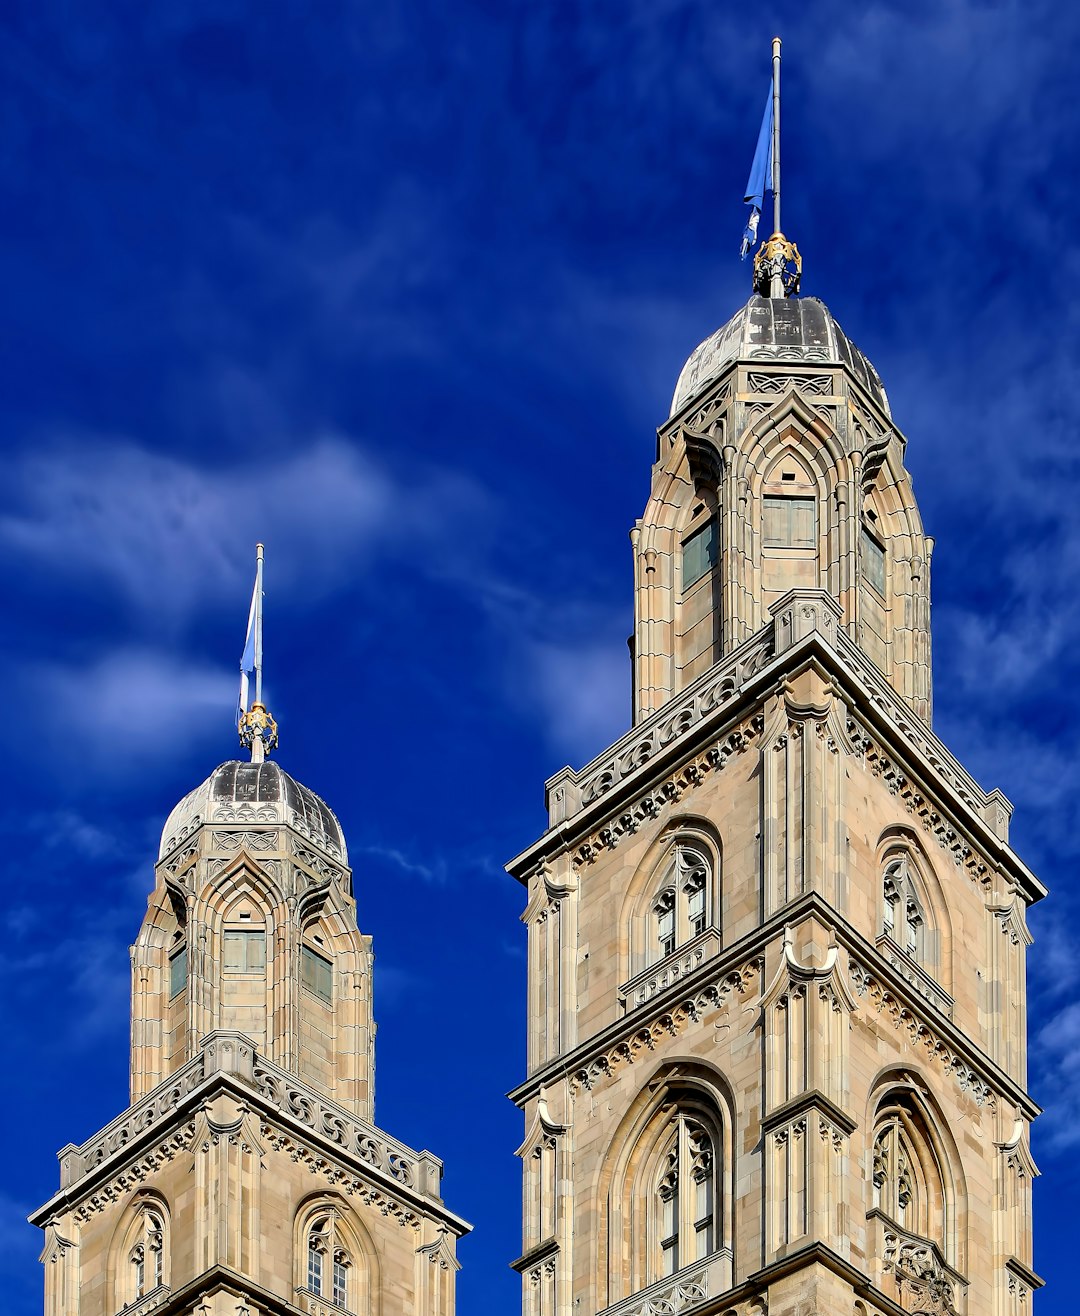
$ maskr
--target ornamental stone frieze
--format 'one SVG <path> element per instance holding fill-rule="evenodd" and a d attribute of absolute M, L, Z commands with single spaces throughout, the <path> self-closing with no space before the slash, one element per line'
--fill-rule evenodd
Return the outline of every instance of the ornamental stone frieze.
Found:
<path fill-rule="evenodd" d="M 621 841 L 632 835 L 645 823 L 659 818 L 669 806 L 678 802 L 685 793 L 701 784 L 707 776 L 720 772 L 733 756 L 745 752 L 760 734 L 764 724 L 763 718 L 757 714 L 744 722 L 639 798 L 607 825 L 599 828 L 574 850 L 573 863 L 578 867 L 593 863 L 602 850 L 615 850 Z"/>
<path fill-rule="evenodd" d="M 690 1024 L 728 1005 L 733 996 L 746 1001 L 760 977 L 763 965 L 762 957 L 754 957 L 736 968 L 726 970 L 713 981 L 696 986 L 685 995 L 666 1007 L 647 1023 L 636 1025 L 631 1033 L 605 1048 L 603 1052 L 576 1065 L 569 1076 L 571 1096 L 580 1090 L 588 1091 L 613 1077 L 624 1067 L 653 1052 L 661 1041 L 680 1036 Z"/>
<path fill-rule="evenodd" d="M 895 1029 L 907 1036 L 911 1044 L 953 1076 L 961 1091 L 970 1094 L 979 1106 L 986 1105 L 991 1112 L 997 1108 L 997 1097 L 989 1082 L 981 1076 L 958 1051 L 946 1042 L 939 1032 L 877 978 L 873 972 L 853 957 L 849 957 L 849 971 L 854 991 L 858 997 L 867 999 L 877 1013 L 889 1019 Z"/>

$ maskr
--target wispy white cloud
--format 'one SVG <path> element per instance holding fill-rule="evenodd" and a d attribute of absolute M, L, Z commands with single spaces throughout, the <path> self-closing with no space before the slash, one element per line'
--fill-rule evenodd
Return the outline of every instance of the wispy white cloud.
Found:
<path fill-rule="evenodd" d="M 531 664 L 533 680 L 528 684 L 529 692 L 536 696 L 544 729 L 553 746 L 581 765 L 626 731 L 630 721 L 630 671 L 625 643 L 590 639 L 561 644 L 548 641 L 536 641 L 526 646 L 527 661 Z"/>
<path fill-rule="evenodd" d="M 254 542 L 268 542 L 269 592 L 301 594 L 308 600 L 324 596 L 361 571 L 373 552 L 390 552 L 413 540 L 427 550 L 450 539 L 469 539 L 459 528 L 479 523 L 485 496 L 479 486 L 464 477 L 429 467 L 397 474 L 363 447 L 340 436 L 327 436 L 241 464 L 205 464 L 162 456 L 129 442 L 95 439 L 83 444 L 61 443 L 15 460 L 9 472 L 15 510 L 0 518 L 0 544 L 25 561 L 72 578 L 87 573 L 114 589 L 161 633 L 176 630 L 197 604 L 203 609 L 224 599 L 242 600 L 251 574 Z M 426 551 L 416 554 L 418 562 L 439 557 Z"/>

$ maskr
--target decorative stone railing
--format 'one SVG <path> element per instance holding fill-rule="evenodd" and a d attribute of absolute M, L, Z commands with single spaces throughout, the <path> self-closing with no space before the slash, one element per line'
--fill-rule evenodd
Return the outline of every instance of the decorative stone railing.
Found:
<path fill-rule="evenodd" d="M 605 1309 L 599 1316 L 670 1316 L 674 1313 L 687 1312 L 730 1289 L 732 1285 L 732 1252 L 725 1247 L 699 1263 L 685 1267 L 674 1274 L 656 1282 Z"/>
<path fill-rule="evenodd" d="M 171 1293 L 171 1289 L 166 1285 L 157 1286 L 142 1297 L 133 1301 L 120 1309 L 118 1316 L 147 1316 L 165 1302 Z"/>
<path fill-rule="evenodd" d="M 440 1194 L 441 1163 L 427 1152 L 417 1153 L 317 1092 L 293 1075 L 261 1057 L 256 1057 L 251 1080 L 258 1091 L 279 1110 L 400 1184 L 437 1198 Z"/>
<path fill-rule="evenodd" d="M 883 934 L 876 939 L 876 947 L 882 955 L 915 991 L 948 1017 L 952 1017 L 953 1007 L 953 999 L 933 979 L 930 975 L 887 934 Z"/>
<path fill-rule="evenodd" d="M 344 1316 L 348 1316 L 348 1308 L 338 1305 L 304 1287 L 295 1289 L 295 1304 L 301 1311 L 311 1316 Z"/>
<path fill-rule="evenodd" d="M 662 960 L 650 966 L 632 978 L 618 990 L 621 1007 L 629 1012 L 642 1005 L 674 983 L 687 977 L 708 959 L 714 956 L 720 949 L 720 935 L 716 929 L 709 928 Z"/>
<path fill-rule="evenodd" d="M 919 1316 L 960 1316 L 964 1309 L 967 1280 L 949 1264 L 937 1244 L 905 1230 L 879 1210 L 872 1210 L 869 1215 L 872 1229 L 873 1247 L 881 1272 L 880 1288 L 905 1310 Z"/>
<path fill-rule="evenodd" d="M 274 1108 L 405 1187 L 440 1200 L 442 1163 L 428 1152 L 417 1153 L 258 1054 L 251 1040 L 239 1032 L 220 1030 L 206 1035 L 199 1053 L 135 1105 L 78 1148 L 71 1143 L 59 1153 L 62 1189 L 72 1184 L 169 1117 L 178 1105 L 216 1073 L 229 1073 L 257 1092 Z"/>
<path fill-rule="evenodd" d="M 888 683 L 880 671 L 858 645 L 844 631 L 837 629 L 836 647 L 840 656 L 852 667 L 869 690 L 872 703 L 886 714 L 912 747 L 923 755 L 963 801 L 978 814 L 999 839 L 1007 841 L 1012 805 L 998 788 L 986 793 L 937 737 L 916 716 L 910 707 Z"/>
<path fill-rule="evenodd" d="M 61 1187 L 67 1187 L 149 1129 L 165 1119 L 187 1095 L 203 1081 L 205 1074 L 205 1058 L 201 1052 L 139 1102 L 124 1112 L 80 1147 L 70 1144 L 58 1153 L 61 1171 Z"/>
<path fill-rule="evenodd" d="M 546 793 L 550 827 L 566 821 L 615 787 L 726 704 L 733 702 L 746 682 L 771 664 L 774 658 L 813 633 L 820 636 L 866 686 L 872 706 L 880 710 L 1000 840 L 1007 841 L 1012 806 L 999 789 L 986 793 L 888 682 L 877 667 L 842 627 L 840 605 L 824 590 L 792 590 L 773 605 L 775 618 L 640 724 L 632 728 L 613 747 L 578 771 L 566 767 L 549 779 Z"/>
<path fill-rule="evenodd" d="M 767 665 L 773 656 L 771 625 L 746 641 L 641 724 L 633 728 L 610 749 L 579 771 L 565 767 L 547 782 L 548 822 L 552 826 L 573 816 L 583 807 L 593 802 L 735 697 L 746 681 Z"/>

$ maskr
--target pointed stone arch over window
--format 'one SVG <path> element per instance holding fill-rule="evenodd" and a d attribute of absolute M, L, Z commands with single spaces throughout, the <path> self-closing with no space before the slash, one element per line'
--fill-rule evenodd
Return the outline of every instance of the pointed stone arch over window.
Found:
<path fill-rule="evenodd" d="M 164 1296 L 169 1291 L 170 1271 L 168 1211 L 163 1201 L 155 1196 L 146 1196 L 138 1199 L 122 1217 L 116 1239 L 110 1271 L 112 1294 L 108 1305 L 113 1311 L 118 1312 L 159 1292 Z"/>
<path fill-rule="evenodd" d="M 722 1292 L 731 1285 L 733 1221 L 731 1122 L 730 1107 L 718 1075 L 689 1064 L 653 1081 L 634 1103 L 611 1148 L 602 1181 L 606 1186 L 606 1215 L 600 1257 L 607 1256 L 608 1305 L 671 1279 L 683 1294 L 699 1290 L 703 1297 Z"/>
<path fill-rule="evenodd" d="M 377 1292 L 377 1277 L 372 1275 L 374 1260 L 361 1227 L 350 1209 L 338 1199 L 326 1196 L 308 1203 L 297 1217 L 296 1244 L 296 1289 L 298 1305 L 305 1311 L 323 1313 L 328 1305 L 354 1316 L 374 1316 L 371 1305 L 373 1292 Z"/>
<path fill-rule="evenodd" d="M 884 1288 L 906 1309 L 920 1310 L 919 1301 L 937 1302 L 927 1310 L 946 1314 L 958 1310 L 966 1281 L 958 1269 L 957 1240 L 961 1235 L 957 1216 L 959 1169 L 955 1146 L 937 1111 L 929 1108 L 911 1085 L 887 1089 L 877 1104 L 872 1124 L 870 1177 L 872 1237 Z"/>
<path fill-rule="evenodd" d="M 710 830 L 690 819 L 674 825 L 632 883 L 630 889 L 627 976 L 634 978 L 686 951 L 696 963 L 720 947 L 720 846 Z"/>
<path fill-rule="evenodd" d="M 950 911 L 930 862 L 907 829 L 892 829 L 883 837 L 879 850 L 879 870 L 877 947 L 917 992 L 944 1013 L 952 1013 L 952 937 Z"/>

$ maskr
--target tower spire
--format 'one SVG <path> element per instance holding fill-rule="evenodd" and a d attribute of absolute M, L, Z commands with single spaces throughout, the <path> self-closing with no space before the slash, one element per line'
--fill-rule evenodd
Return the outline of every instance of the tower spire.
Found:
<path fill-rule="evenodd" d="M 256 576 L 249 616 L 248 628 L 244 652 L 241 659 L 240 703 L 238 713 L 238 726 L 240 742 L 244 748 L 250 749 L 252 762 L 261 763 L 278 744 L 277 725 L 262 700 L 263 636 L 263 586 L 264 546 L 260 542 L 256 546 Z M 254 701 L 247 707 L 248 677 L 253 670 L 255 681 Z"/>
<path fill-rule="evenodd" d="M 761 296 L 777 299 L 798 295 L 801 279 L 802 259 L 795 245 L 786 238 L 781 228 L 780 133 L 780 90 L 781 38 L 777 36 L 772 39 L 771 160 L 771 173 L 770 184 L 773 195 L 774 231 L 770 238 L 763 243 L 754 258 L 754 290 Z"/>

